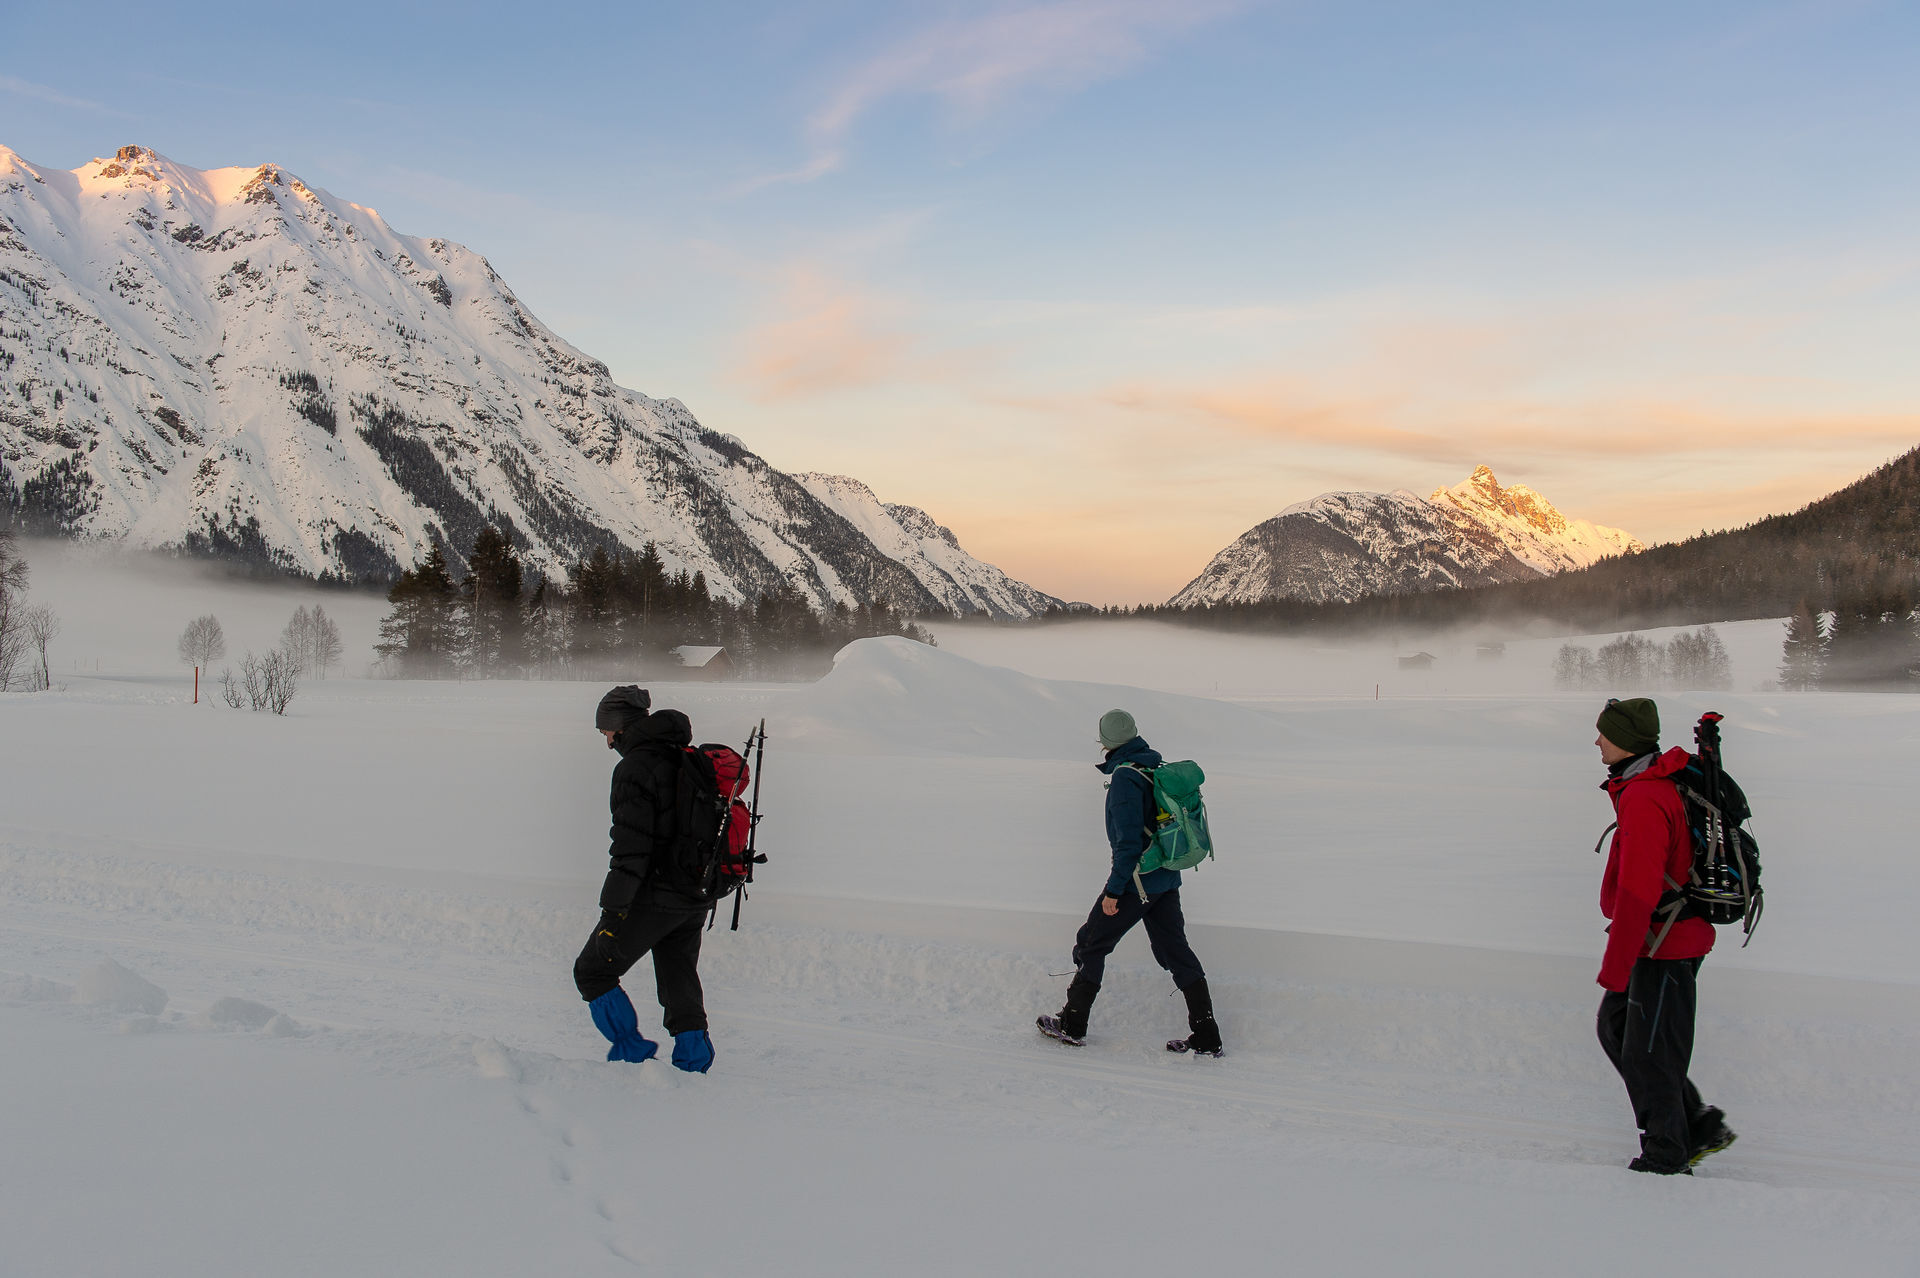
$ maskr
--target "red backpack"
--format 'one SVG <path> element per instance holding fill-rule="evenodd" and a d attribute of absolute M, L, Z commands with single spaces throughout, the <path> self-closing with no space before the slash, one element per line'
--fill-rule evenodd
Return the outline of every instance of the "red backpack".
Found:
<path fill-rule="evenodd" d="M 746 760 L 728 745 L 704 744 L 696 748 L 709 762 L 714 775 L 716 808 L 721 811 L 720 823 L 725 835 L 725 848 L 715 847 L 719 854 L 714 863 L 717 890 L 710 895 L 716 899 L 740 884 L 747 876 L 747 849 L 752 822 L 749 808 L 743 797 L 750 780 L 750 771 Z"/>

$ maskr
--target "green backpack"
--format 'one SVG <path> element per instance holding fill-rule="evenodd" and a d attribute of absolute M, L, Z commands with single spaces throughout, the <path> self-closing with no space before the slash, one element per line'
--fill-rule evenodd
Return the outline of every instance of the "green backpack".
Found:
<path fill-rule="evenodd" d="M 1156 808 L 1155 823 L 1147 829 L 1148 841 L 1136 873 L 1143 874 L 1159 869 L 1186 870 L 1214 856 L 1201 786 L 1206 777 L 1199 763 L 1181 760 L 1150 769 L 1134 764 L 1125 765 L 1149 779 Z"/>

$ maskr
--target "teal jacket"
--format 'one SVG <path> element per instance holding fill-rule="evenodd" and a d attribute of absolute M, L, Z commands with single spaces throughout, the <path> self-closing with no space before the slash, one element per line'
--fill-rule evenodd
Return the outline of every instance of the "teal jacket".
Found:
<path fill-rule="evenodd" d="M 1112 778 L 1108 786 L 1105 807 L 1106 830 L 1112 853 L 1112 869 L 1104 890 L 1105 895 L 1118 898 L 1127 893 L 1138 893 L 1132 879 L 1147 845 L 1149 827 L 1156 814 L 1150 780 L 1129 764 L 1151 769 L 1161 764 L 1163 758 L 1138 735 L 1111 751 L 1098 770 Z M 1151 897 L 1180 887 L 1180 872 L 1162 868 L 1141 875 L 1141 886 Z"/>

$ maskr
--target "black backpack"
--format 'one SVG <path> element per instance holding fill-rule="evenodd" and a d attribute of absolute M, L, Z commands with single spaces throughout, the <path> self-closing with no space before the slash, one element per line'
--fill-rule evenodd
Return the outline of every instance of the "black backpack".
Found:
<path fill-rule="evenodd" d="M 1687 766 L 1670 776 L 1683 801 L 1694 854 L 1687 884 L 1666 876 L 1667 889 L 1652 916 L 1657 932 L 1650 932 L 1650 951 L 1656 953 L 1675 921 L 1694 916 L 1716 925 L 1742 923 L 1747 945 L 1764 909 L 1758 842 L 1745 826 L 1752 813 L 1742 788 L 1721 768 L 1720 713 L 1704 713 L 1695 727 L 1696 753 L 1689 756 Z M 1609 826 L 1600 839 L 1602 845 L 1615 826 Z"/>

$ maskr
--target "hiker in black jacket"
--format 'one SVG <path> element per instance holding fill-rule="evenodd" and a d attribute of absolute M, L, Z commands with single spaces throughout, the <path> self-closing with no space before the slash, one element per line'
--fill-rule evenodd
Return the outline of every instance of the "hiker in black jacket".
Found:
<path fill-rule="evenodd" d="M 1140 874 L 1138 868 L 1157 816 L 1152 783 L 1144 771 L 1160 766 L 1163 758 L 1140 737 L 1132 714 L 1116 708 L 1099 721 L 1099 741 L 1107 756 L 1096 769 L 1110 777 L 1105 806 L 1106 832 L 1112 856 L 1110 872 L 1103 891 L 1077 935 L 1072 955 L 1076 970 L 1060 1013 L 1036 1018 L 1041 1033 L 1074 1046 L 1084 1045 L 1090 1011 L 1102 983 L 1106 958 L 1135 923 L 1144 923 L 1155 962 L 1168 971 L 1188 1004 L 1190 1037 L 1167 1042 L 1168 1050 L 1218 1056 L 1223 1048 L 1204 971 L 1187 940 L 1179 893 L 1180 871 L 1163 867 Z"/>
<path fill-rule="evenodd" d="M 650 695 L 630 684 L 607 692 L 596 710 L 595 725 L 621 757 L 612 776 L 610 867 L 600 897 L 601 918 L 574 965 L 575 982 L 599 1029 L 612 1045 L 606 1059 L 639 1063 L 655 1056 L 659 1045 L 640 1034 L 636 1012 L 619 979 L 651 951 L 664 1026 L 675 1039 L 671 1063 L 690 1072 L 705 1072 L 714 1060 L 697 964 L 707 906 L 660 883 L 654 872 L 656 855 L 664 861 L 675 821 L 675 800 L 684 752 L 693 740 L 688 716 L 676 710 L 650 711 Z"/>

